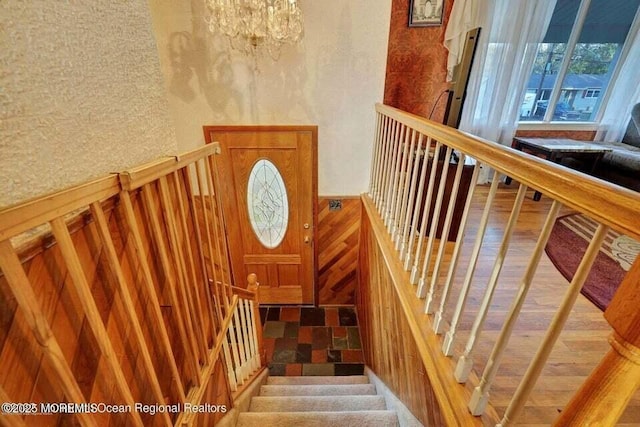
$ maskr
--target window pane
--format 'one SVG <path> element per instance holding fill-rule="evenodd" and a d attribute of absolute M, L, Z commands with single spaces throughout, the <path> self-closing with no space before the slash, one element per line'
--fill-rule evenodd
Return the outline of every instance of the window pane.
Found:
<path fill-rule="evenodd" d="M 561 84 L 560 95 L 552 116 L 551 121 L 593 121 L 600 106 L 601 98 L 605 93 L 633 20 L 640 4 L 640 0 L 591 0 L 577 43 L 571 54 L 569 67 L 562 81 L 558 81 L 558 75 L 574 25 L 581 1 L 577 0 L 557 0 L 550 24 L 543 43 L 540 44 L 534 66 L 520 111 L 520 121 L 543 120 L 548 107 L 550 95 L 555 85 Z"/>
<path fill-rule="evenodd" d="M 561 109 L 561 114 L 556 118 L 554 113 L 554 120 L 593 121 L 600 106 L 602 96 L 606 90 L 638 7 L 640 0 L 592 0 L 576 46 L 572 54 L 570 65 L 562 84 L 561 94 L 556 109 Z"/>
<path fill-rule="evenodd" d="M 557 79 L 558 74 L 566 49 L 566 43 L 542 43 L 539 47 L 536 57 L 533 70 L 528 83 L 525 97 L 520 110 L 520 121 L 539 121 L 543 120 L 547 107 L 549 98 Z"/>

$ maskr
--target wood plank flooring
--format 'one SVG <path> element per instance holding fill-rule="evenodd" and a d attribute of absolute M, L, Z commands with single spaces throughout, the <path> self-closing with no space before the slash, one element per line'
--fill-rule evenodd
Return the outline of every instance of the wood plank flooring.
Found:
<path fill-rule="evenodd" d="M 579 295 L 577 302 L 541 376 L 517 424 L 529 426 L 550 425 L 588 374 L 596 365 L 609 348 L 607 339 L 612 330 L 603 317 L 603 313 L 583 296 Z M 559 304 L 568 284 L 544 254 L 513 335 L 491 394 L 491 401 L 498 414 L 502 415 L 540 342 Z M 532 201 L 533 191 L 528 191 L 502 272 L 480 343 L 475 353 L 474 371 L 480 376 L 514 296 L 551 203 L 550 199 L 543 196 L 540 202 Z M 466 312 L 462 318 L 461 332 L 456 342 L 455 361 L 463 349 L 485 288 L 517 190 L 517 183 L 499 188 L 475 275 Z M 454 309 L 489 187 L 481 186 L 476 191 L 470 216 L 470 228 L 465 237 L 465 247 L 455 282 L 456 286 L 445 316 L 448 322 Z M 633 399 L 620 421 L 619 426 L 640 426 L 640 392 Z M 571 211 L 563 207 L 561 215 Z"/>

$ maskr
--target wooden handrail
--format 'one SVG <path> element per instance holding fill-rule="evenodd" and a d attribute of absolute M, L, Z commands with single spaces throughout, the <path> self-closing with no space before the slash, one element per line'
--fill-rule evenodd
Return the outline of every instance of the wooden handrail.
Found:
<path fill-rule="evenodd" d="M 437 140 L 444 142 L 453 149 L 458 150 L 530 187 L 540 191 L 565 205 L 584 213 L 596 220 L 628 236 L 640 239 L 640 222 L 637 217 L 640 206 L 640 194 L 513 149 L 460 131 L 452 128 L 382 104 L 376 104 L 376 111 L 391 118 Z"/>
<path fill-rule="evenodd" d="M 212 376 L 213 370 L 218 359 L 223 343 L 226 339 L 226 335 L 232 320 L 234 311 L 238 305 L 239 297 L 234 295 L 230 304 L 230 309 L 223 321 L 222 326 L 217 335 L 215 344 L 209 352 L 207 362 L 202 371 L 202 382 L 199 386 L 192 388 L 187 398 L 188 402 L 195 406 L 201 404 L 207 390 L 209 382 Z M 190 412 L 182 411 L 175 423 L 176 427 L 185 425 L 189 426 L 193 425 L 197 412 Z"/>
<path fill-rule="evenodd" d="M 220 149 L 218 143 L 214 143 L 199 147 L 176 156 L 172 156 L 145 164 L 135 168 L 123 171 L 120 178 L 123 189 L 131 191 L 155 180 L 161 177 L 183 168 L 188 165 L 198 160 L 211 155 L 219 153 Z"/>
<path fill-rule="evenodd" d="M 0 210 L 0 241 L 10 238 L 40 225 L 67 213 L 84 208 L 94 201 L 107 199 L 117 194 L 120 188 L 117 174 L 112 174 L 75 186 L 56 192 L 35 198 L 29 201 Z"/>
<path fill-rule="evenodd" d="M 248 289 L 243 288 L 226 284 L 225 283 L 225 288 L 230 288 L 232 293 L 233 294 L 238 296 L 241 298 L 254 301 L 256 300 L 256 294 Z M 210 285 L 213 285 L 213 280 L 210 279 L 209 282 Z"/>

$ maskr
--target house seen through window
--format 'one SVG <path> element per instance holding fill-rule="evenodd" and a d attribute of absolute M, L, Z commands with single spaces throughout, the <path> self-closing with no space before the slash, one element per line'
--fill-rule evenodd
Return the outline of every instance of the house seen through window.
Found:
<path fill-rule="evenodd" d="M 553 13 L 549 27 L 543 41 L 538 48 L 534 65 L 520 110 L 520 121 L 541 121 L 545 122 L 566 121 L 593 122 L 598 120 L 600 108 L 605 101 L 608 89 L 613 86 L 617 67 L 624 57 L 625 51 L 625 43 L 634 24 L 640 4 L 640 0 L 558 0 Z"/>

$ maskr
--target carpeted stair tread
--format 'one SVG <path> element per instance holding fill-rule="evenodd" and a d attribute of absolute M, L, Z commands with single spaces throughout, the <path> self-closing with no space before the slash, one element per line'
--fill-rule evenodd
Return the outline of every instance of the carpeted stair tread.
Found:
<path fill-rule="evenodd" d="M 261 386 L 260 395 L 263 396 L 324 396 L 347 395 L 376 395 L 376 390 L 374 384 L 343 384 L 339 385 L 265 385 Z"/>
<path fill-rule="evenodd" d="M 269 385 L 299 385 L 314 384 L 319 385 L 342 384 L 368 384 L 369 380 L 367 376 L 361 375 L 356 375 L 352 376 L 269 376 L 267 383 Z"/>
<path fill-rule="evenodd" d="M 386 410 L 386 404 L 383 396 L 375 396 L 363 395 L 353 396 L 346 395 L 344 396 L 257 396 L 252 398 L 250 408 L 250 412 L 302 412 L 313 411 L 317 412 L 324 411 L 356 411 L 379 410 Z"/>
<path fill-rule="evenodd" d="M 338 412 L 246 412 L 239 415 L 236 427 L 253 427 L 257 426 L 266 427 L 290 427 L 288 426 L 323 427 L 329 426 L 336 427 L 359 427 L 363 426 L 374 427 L 398 426 L 398 420 L 395 411 L 340 411 Z"/>

